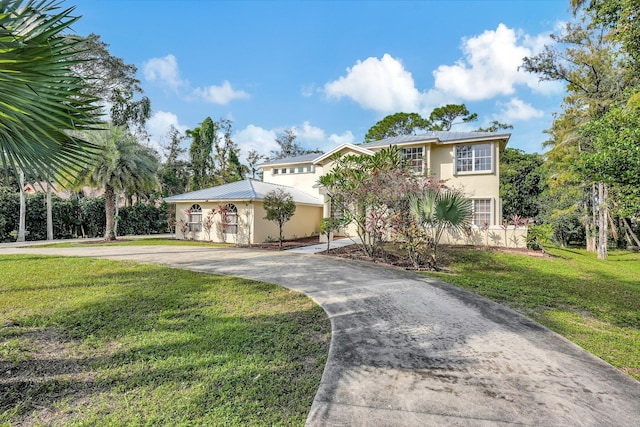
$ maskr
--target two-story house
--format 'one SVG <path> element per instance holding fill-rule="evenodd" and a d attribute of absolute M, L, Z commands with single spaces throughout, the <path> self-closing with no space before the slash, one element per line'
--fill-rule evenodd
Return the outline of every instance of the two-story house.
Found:
<path fill-rule="evenodd" d="M 330 171 L 336 154 L 372 155 L 383 148 L 394 145 L 401 149 L 404 157 L 412 161 L 417 173 L 424 173 L 426 168 L 437 179 L 445 180 L 448 185 L 462 190 L 472 201 L 473 213 L 471 234 L 465 236 L 448 235 L 445 242 L 518 246 L 524 246 L 524 231 L 512 227 L 508 230 L 503 226 L 499 193 L 499 157 L 510 137 L 510 133 L 470 132 L 430 132 L 420 135 L 399 136 L 360 145 L 344 144 L 324 154 L 314 154 L 268 161 L 262 164 L 263 181 L 248 180 L 172 197 L 165 200 L 177 204 L 177 220 L 185 227 L 189 226 L 189 238 L 240 243 L 253 243 L 265 241 L 278 235 L 276 225 L 266 221 L 262 201 L 266 193 L 276 188 L 284 188 L 292 195 L 297 205 L 296 213 L 290 222 L 285 225 L 285 238 L 303 237 L 318 234 L 320 218 L 331 216 L 330 201 L 318 183 L 319 178 Z M 201 223 L 208 213 L 217 225 L 214 231 L 206 232 Z M 211 210 L 232 212 L 220 215 Z"/>

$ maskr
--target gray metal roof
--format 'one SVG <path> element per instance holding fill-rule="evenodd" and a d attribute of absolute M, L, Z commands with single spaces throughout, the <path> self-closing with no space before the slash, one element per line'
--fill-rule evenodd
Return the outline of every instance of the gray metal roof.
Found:
<path fill-rule="evenodd" d="M 323 155 L 325 153 L 313 153 L 309 154 L 305 154 L 305 155 L 289 157 L 280 159 L 272 160 L 267 161 L 257 166 L 266 166 L 286 164 L 309 163 L 313 161 L 317 158 Z"/>
<path fill-rule="evenodd" d="M 206 202 L 250 200 L 263 200 L 267 193 L 275 189 L 280 188 L 292 195 L 294 202 L 301 204 L 316 205 L 323 206 L 323 201 L 317 196 L 312 195 L 296 188 L 292 187 L 248 179 L 231 183 L 165 198 L 164 200 L 171 203 L 182 202 Z"/>
<path fill-rule="evenodd" d="M 361 147 L 365 148 L 391 145 L 425 141 L 433 141 L 441 143 L 448 143 L 460 141 L 467 141 L 477 139 L 485 139 L 489 138 L 502 139 L 509 139 L 511 133 L 479 132 L 461 132 L 439 131 L 432 131 L 418 135 L 402 135 L 362 144 Z"/>

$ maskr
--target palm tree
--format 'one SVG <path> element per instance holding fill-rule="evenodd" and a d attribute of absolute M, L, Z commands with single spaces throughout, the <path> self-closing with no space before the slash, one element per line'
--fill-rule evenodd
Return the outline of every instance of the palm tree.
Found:
<path fill-rule="evenodd" d="M 95 97 L 87 95 L 88 82 L 70 72 L 75 61 L 72 54 L 78 42 L 62 34 L 78 18 L 70 16 L 74 8 L 60 10 L 58 0 L 0 0 L 0 91 L 2 98 L 0 105 L 0 153 L 1 171 L 17 176 L 20 168 L 26 176 L 44 176 L 49 180 L 54 180 L 59 171 L 71 176 L 94 156 L 94 146 L 81 138 L 74 137 L 67 131 L 90 129 L 95 125 L 100 112 Z"/>
<path fill-rule="evenodd" d="M 133 135 L 122 127 L 112 127 L 103 130 L 90 132 L 89 139 L 96 145 L 102 147 L 103 151 L 96 163 L 89 166 L 80 174 L 80 182 L 105 190 L 105 207 L 106 217 L 105 240 L 116 240 L 115 223 L 117 194 L 121 192 L 137 193 L 154 190 L 158 185 L 157 173 L 159 168 L 159 160 L 157 154 L 154 150 L 139 143 Z"/>
<path fill-rule="evenodd" d="M 425 231 L 433 241 L 432 266 L 437 269 L 437 250 L 439 242 L 443 234 L 446 229 L 462 232 L 470 226 L 472 212 L 471 201 L 465 197 L 461 192 L 455 190 L 444 188 L 434 189 L 430 188 L 418 194 L 410 195 L 409 200 L 410 212 L 414 219 Z"/>

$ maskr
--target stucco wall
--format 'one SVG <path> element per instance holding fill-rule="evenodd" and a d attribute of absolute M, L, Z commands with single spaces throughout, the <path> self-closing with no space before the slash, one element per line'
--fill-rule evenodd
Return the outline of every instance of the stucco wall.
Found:
<path fill-rule="evenodd" d="M 515 228 L 509 225 L 505 231 L 504 227 L 492 226 L 485 230 L 477 227 L 472 227 L 469 234 L 450 233 L 446 232 L 442 235 L 441 243 L 446 244 L 486 246 L 495 246 L 511 248 L 526 248 L 527 227 L 521 227 Z"/>
<path fill-rule="evenodd" d="M 325 174 L 323 166 L 317 165 L 316 164 L 314 172 L 292 173 L 294 174 L 289 173 L 289 168 L 293 167 L 297 170 L 298 165 L 278 165 L 277 169 L 287 168 L 287 174 L 282 174 L 280 170 L 278 174 L 273 174 L 273 167 L 265 167 L 264 170 L 263 181 L 265 182 L 294 187 L 313 195 L 320 195 L 318 187 L 314 188 L 316 185 L 320 177 Z"/>
<path fill-rule="evenodd" d="M 454 151 L 455 149 L 453 145 L 432 145 L 430 155 L 430 171 L 435 174 L 436 179 L 442 179 L 446 181 L 446 185 L 462 190 L 467 197 L 474 199 L 491 199 L 493 202 L 493 225 L 499 225 L 501 220 L 500 215 L 499 190 L 499 144 L 493 143 L 493 170 L 488 172 L 467 173 L 454 175 Z"/>
<path fill-rule="evenodd" d="M 253 202 L 237 201 L 231 201 L 222 203 L 210 203 L 198 202 L 202 209 L 202 218 L 204 222 L 213 209 L 215 212 L 221 204 L 232 203 L 235 205 L 238 211 L 238 233 L 222 233 L 221 220 L 221 216 L 217 213 L 213 213 L 213 225 L 210 230 L 208 234 L 203 223 L 201 232 L 187 232 L 185 236 L 180 230 L 180 220 L 188 221 L 186 210 L 190 208 L 194 203 L 176 203 L 176 238 L 181 239 L 197 240 L 241 244 L 255 243 L 254 235 L 255 225 L 255 219 Z"/>
<path fill-rule="evenodd" d="M 294 214 L 290 221 L 285 223 L 283 229 L 285 240 L 296 238 L 308 237 L 319 234 L 319 225 L 322 218 L 322 212 L 323 210 L 321 206 L 312 206 L 298 205 Z M 262 242 L 270 240 L 277 240 L 279 235 L 278 225 L 274 222 L 262 219 L 267 215 L 261 202 L 255 202 L 255 242 Z"/>

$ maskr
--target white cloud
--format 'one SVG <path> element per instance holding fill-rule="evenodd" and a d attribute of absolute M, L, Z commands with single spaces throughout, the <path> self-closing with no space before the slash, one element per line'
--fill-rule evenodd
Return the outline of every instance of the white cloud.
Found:
<path fill-rule="evenodd" d="M 153 58 L 143 64 L 143 73 L 146 79 L 151 82 L 156 82 L 162 85 L 167 86 L 176 91 L 183 86 L 188 85 L 188 82 L 183 81 L 180 76 L 177 61 L 174 55 L 170 54 L 161 58 Z"/>
<path fill-rule="evenodd" d="M 241 157 L 244 159 L 250 150 L 255 150 L 262 155 L 269 156 L 271 152 L 279 150 L 279 146 L 275 141 L 276 137 L 283 132 L 286 128 L 266 129 L 252 124 L 233 134 L 233 140 L 237 143 L 241 150 Z M 342 135 L 332 134 L 328 137 L 323 129 L 312 125 L 307 120 L 300 126 L 291 126 L 297 138 L 296 141 L 303 147 L 309 149 L 318 149 L 326 151 L 330 150 L 333 146 L 345 143 L 352 143 L 355 138 L 351 131 L 346 131 Z"/>
<path fill-rule="evenodd" d="M 498 102 L 497 104 L 501 109 L 499 115 L 495 117 L 498 121 L 509 123 L 519 121 L 525 121 L 534 118 L 539 118 L 544 116 L 544 112 L 536 109 L 531 105 L 517 98 L 513 98 L 505 103 Z"/>
<path fill-rule="evenodd" d="M 208 102 L 221 105 L 226 105 L 231 101 L 237 99 L 245 99 L 249 98 L 249 94 L 241 90 L 234 90 L 228 80 L 225 80 L 221 86 L 212 85 L 204 88 L 197 88 L 193 90 L 193 94 L 200 98 L 201 98 Z"/>
<path fill-rule="evenodd" d="M 522 58 L 531 55 L 531 50 L 523 46 L 517 44 L 518 39 L 514 30 L 507 28 L 504 24 L 500 24 L 495 31 L 486 31 L 478 36 L 463 40 L 462 50 L 464 54 L 464 60 L 460 60 L 454 65 L 441 65 L 434 71 L 435 87 L 442 91 L 453 94 L 465 100 L 477 100 L 488 99 L 498 95 L 512 95 L 515 91 L 514 84 L 525 83 L 530 77 L 523 71 L 519 71 L 518 67 L 522 64 Z"/>
<path fill-rule="evenodd" d="M 347 69 L 347 75 L 325 84 L 324 91 L 329 97 L 336 98 L 348 97 L 358 103 L 364 108 L 376 111 L 380 113 L 388 113 L 400 111 L 414 112 L 418 110 L 420 103 L 421 93 L 417 90 L 411 73 L 405 70 L 401 62 L 386 53 L 381 59 L 370 57 L 363 61 L 359 61 L 352 67 Z"/>
<path fill-rule="evenodd" d="M 189 81 L 181 78 L 177 60 L 174 55 L 170 54 L 164 57 L 150 59 L 143 64 L 143 73 L 146 80 L 170 88 L 181 96 L 184 100 L 200 99 L 214 104 L 225 105 L 234 100 L 239 99 L 246 99 L 250 97 L 248 93 L 242 90 L 235 90 L 229 81 L 225 80 L 221 85 L 213 85 L 202 87 L 191 88 Z"/>
<path fill-rule="evenodd" d="M 246 128 L 236 132 L 233 136 L 233 141 L 237 143 L 241 150 L 241 157 L 246 157 L 246 156 L 250 150 L 255 150 L 260 154 L 267 156 L 270 154 L 271 150 L 277 150 L 279 145 L 275 142 L 276 134 L 276 130 L 269 130 L 250 124 Z"/>
<path fill-rule="evenodd" d="M 162 147 L 168 144 L 167 133 L 172 125 L 183 134 L 188 127 L 179 123 L 177 115 L 171 112 L 158 111 L 147 121 L 146 126 L 149 136 L 149 144 L 161 154 L 163 150 Z"/>
<path fill-rule="evenodd" d="M 354 143 L 355 139 L 354 135 L 351 131 L 347 131 L 342 134 L 343 135 L 332 134 L 329 136 L 329 140 L 335 144 L 338 145 L 346 144 L 350 144 Z"/>
<path fill-rule="evenodd" d="M 294 127 L 294 131 L 298 137 L 299 140 L 304 143 L 306 141 L 313 141 L 317 142 L 320 141 L 324 142 L 326 139 L 324 130 L 317 127 L 311 125 L 309 121 L 304 121 L 301 129 Z"/>

